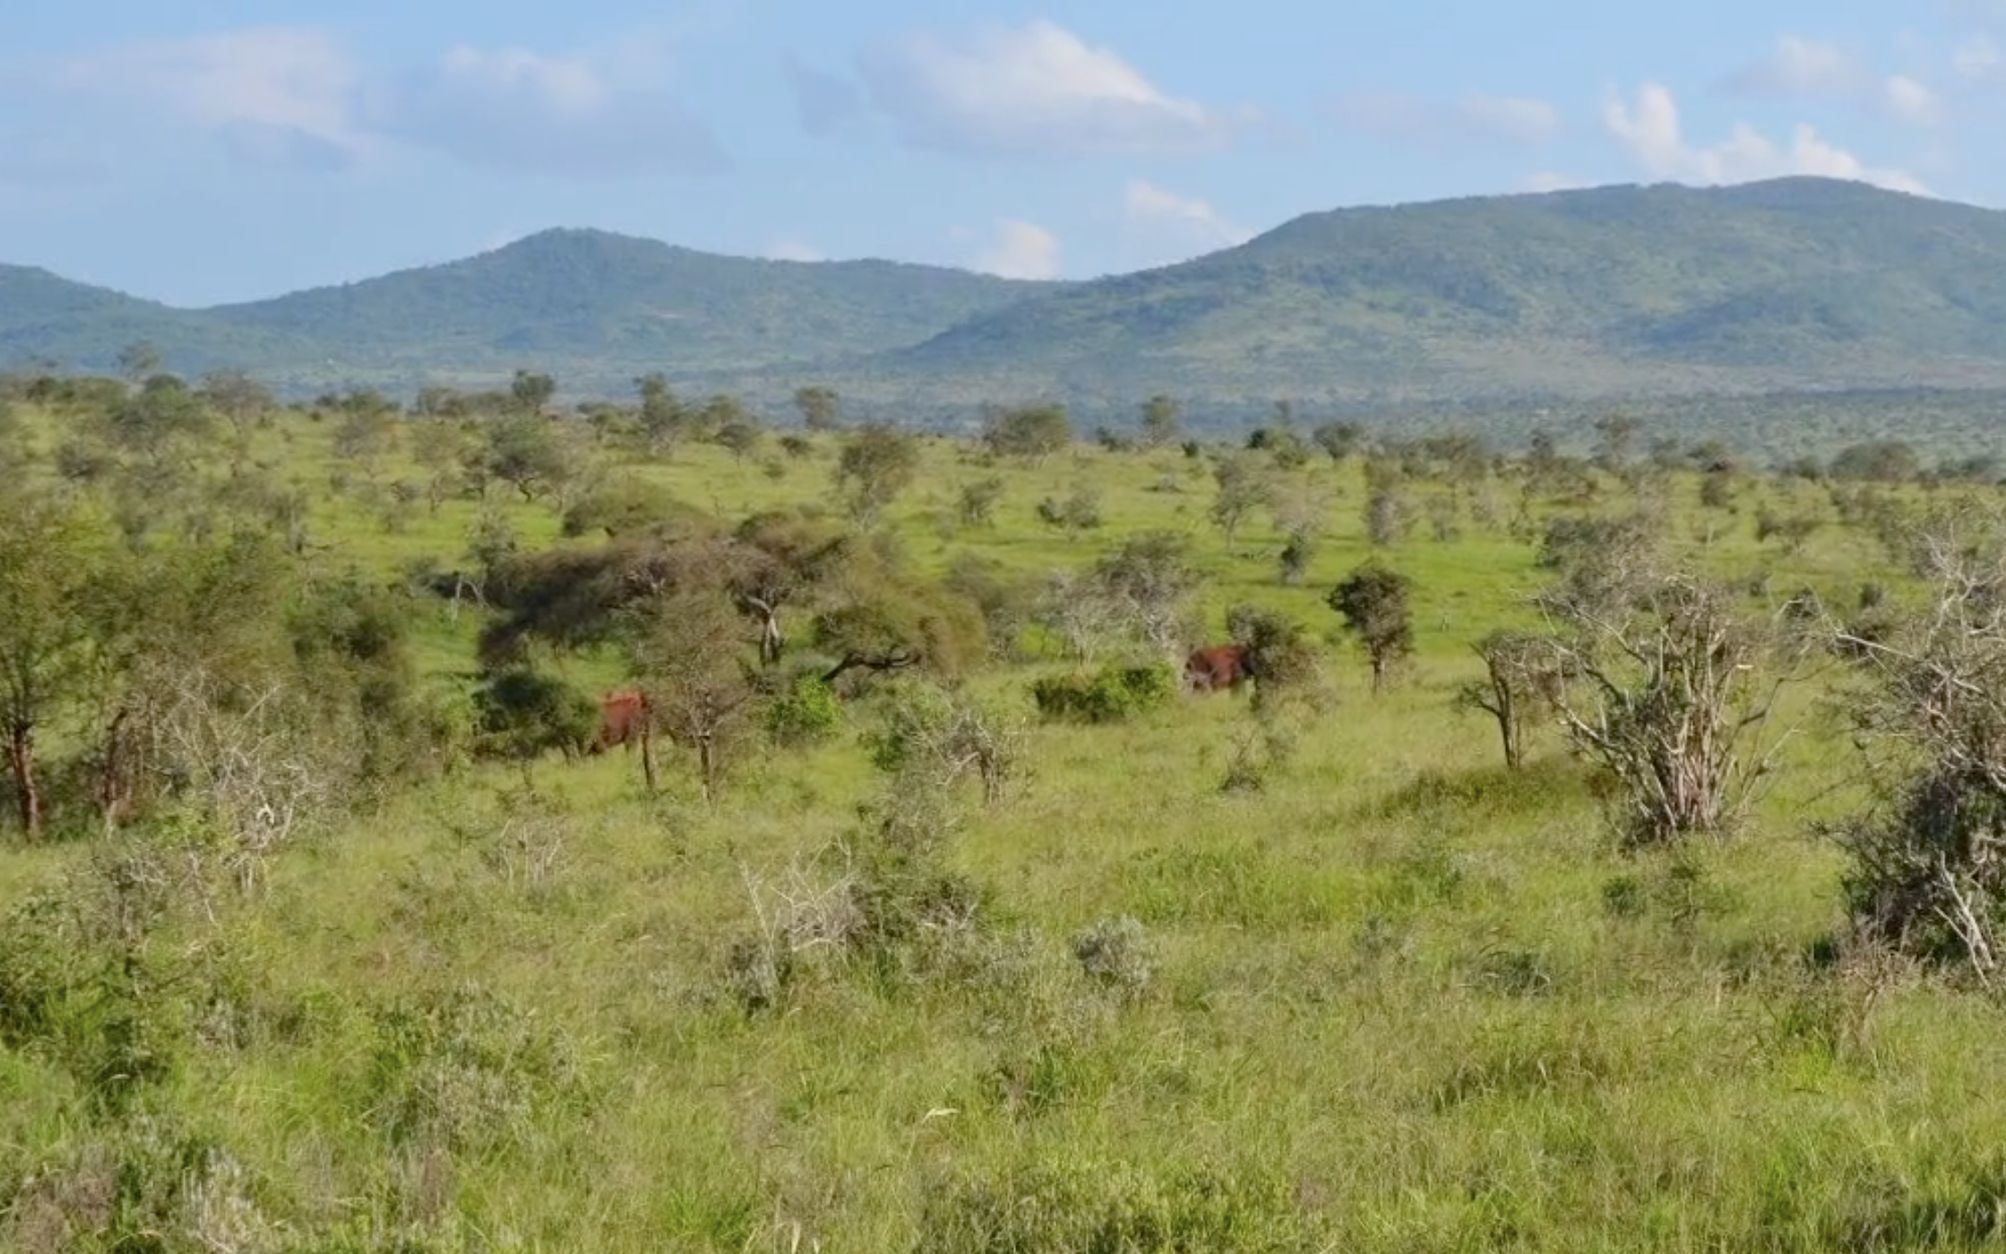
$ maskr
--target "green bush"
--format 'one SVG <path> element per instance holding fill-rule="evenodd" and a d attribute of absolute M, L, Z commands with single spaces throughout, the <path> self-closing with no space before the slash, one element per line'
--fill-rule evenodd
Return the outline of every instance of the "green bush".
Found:
<path fill-rule="evenodd" d="M 839 729 L 843 720 L 842 708 L 831 685 L 815 674 L 803 673 L 795 676 L 766 708 L 767 731 L 776 742 L 788 745 L 804 745 L 826 740 Z"/>
<path fill-rule="evenodd" d="M 1075 675 L 1042 679 L 1033 684 L 1032 695 L 1041 713 L 1048 718 L 1098 724 L 1121 722 L 1166 704 L 1175 689 L 1170 668 L 1160 665 L 1106 668 L 1090 676 Z"/>

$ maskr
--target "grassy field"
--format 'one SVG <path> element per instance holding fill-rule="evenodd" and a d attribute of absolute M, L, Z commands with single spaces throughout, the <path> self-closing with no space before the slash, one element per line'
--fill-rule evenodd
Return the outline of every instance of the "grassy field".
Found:
<path fill-rule="evenodd" d="M 876 716 L 865 701 L 828 745 L 745 757 L 713 805 L 677 757 L 652 797 L 630 756 L 539 765 L 532 797 L 513 768 L 478 765 L 364 808 L 278 857 L 260 892 L 215 894 L 147 940 L 145 1022 L 110 1025 L 173 1058 L 128 1110 L 103 1112 L 75 1067 L 33 1041 L 0 1044 L 0 1247 L 98 1249 L 87 1218 L 122 1215 L 130 1250 L 1751 1250 L 1987 1248 L 2006 1235 L 2006 1041 L 1996 1000 L 1944 977 L 1834 965 L 1825 956 L 1844 927 L 1839 858 L 1809 827 L 1859 800 L 1856 759 L 1809 686 L 1791 706 L 1797 733 L 1749 825 L 1669 854 L 1621 852 L 1586 769 L 1545 729 L 1527 771 L 1504 772 L 1490 725 L 1453 708 L 1484 632 L 1530 618 L 1525 597 L 1543 581 L 1530 544 L 1465 522 L 1462 537 L 1436 541 L 1425 528 L 1381 555 L 1415 581 L 1417 653 L 1390 692 L 1373 697 L 1361 657 L 1333 634 L 1322 646 L 1337 698 L 1257 792 L 1223 791 L 1229 761 L 1256 728 L 1244 697 L 1186 698 L 1118 727 L 1033 723 L 1027 683 L 1064 663 L 1031 655 L 985 669 L 973 686 L 1027 723 L 1028 771 L 995 806 L 964 794 L 945 859 L 982 889 L 987 925 L 914 966 L 810 960 L 772 1006 L 748 1010 L 733 955 L 762 913 L 847 875 L 860 811 L 881 786 L 861 740 Z M 1214 489 L 1202 460 L 1079 448 L 1039 464 L 984 464 L 972 446 L 931 440 L 920 477 L 886 522 L 922 570 L 974 552 L 1029 576 L 1087 563 L 1120 538 L 1158 528 L 1192 537 L 1211 631 L 1239 601 L 1285 609 L 1323 637 L 1338 625 L 1322 597 L 1368 555 L 1357 461 L 1309 467 L 1331 490 L 1331 531 L 1301 587 L 1281 587 L 1265 515 L 1227 545 L 1205 517 Z M 1807 583 L 1844 599 L 1862 580 L 1897 578 L 1863 534 L 1828 524 L 1794 555 L 1752 537 L 1758 497 L 1829 515 L 1822 489 L 1748 479 L 1736 513 L 1698 508 L 1694 478 L 1674 477 L 1676 535 L 1721 574 L 1767 573 L 1772 598 Z M 314 490 L 313 561 L 387 578 L 417 558 L 460 563 L 478 506 L 458 499 L 392 529 L 324 486 L 334 463 L 320 425 L 288 419 L 265 453 Z M 767 465 L 706 446 L 636 470 L 721 517 L 829 498 L 832 444 Z M 0 846 L 0 910 L 62 881 L 102 876 L 118 840 Z M 1112 990 L 1083 975 L 1072 939 L 1124 915 L 1139 922 L 1152 978 Z M 472 617 L 414 598 L 423 667 L 440 683 L 472 670 Z M 1104 526 L 1072 540 L 1038 523 L 1033 505 L 1084 483 L 1099 489 Z M 995 475 L 1007 485 L 993 528 L 946 524 L 962 483 Z M 527 542 L 556 537 L 551 509 L 506 504 Z M 608 658 L 563 663 L 594 689 L 618 675 Z"/>

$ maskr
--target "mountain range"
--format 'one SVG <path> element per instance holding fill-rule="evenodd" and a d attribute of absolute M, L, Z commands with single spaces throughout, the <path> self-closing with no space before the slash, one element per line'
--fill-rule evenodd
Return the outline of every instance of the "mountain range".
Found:
<path fill-rule="evenodd" d="M 800 383 L 830 383 L 863 406 L 940 417 L 990 402 L 1061 398 L 1087 413 L 1125 410 L 1156 390 L 1181 395 L 1194 410 L 1249 414 L 1279 398 L 1341 407 L 1489 403 L 1813 390 L 2006 387 L 2006 213 L 1830 180 L 1799 178 L 1713 189 L 1630 186 L 1341 210 L 1301 216 L 1244 244 L 1173 266 L 1081 282 L 1019 282 L 942 268 L 877 261 L 791 262 L 724 257 L 593 230 L 551 230 L 468 259 L 245 304 L 183 310 L 19 267 L 0 266 L 0 366 L 38 359 L 77 369 L 107 369 L 126 343 L 150 340 L 173 370 L 242 367 L 291 392 L 364 384 L 406 393 L 427 382 L 482 385 L 524 367 L 554 372 L 573 396 L 627 394 L 634 376 L 660 370 L 689 390 L 731 389 L 774 404 Z"/>

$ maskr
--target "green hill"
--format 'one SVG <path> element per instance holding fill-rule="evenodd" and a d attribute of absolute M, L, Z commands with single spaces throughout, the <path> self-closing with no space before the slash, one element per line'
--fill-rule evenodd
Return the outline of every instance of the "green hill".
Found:
<path fill-rule="evenodd" d="M 1333 405 L 1487 404 L 1814 390 L 2006 387 L 2006 213 L 1812 178 L 1721 188 L 1625 187 L 1326 212 L 1298 218 L 1241 246 L 1162 269 L 1073 284 L 1034 284 L 883 261 L 797 263 L 724 257 L 596 231 L 551 230 L 474 258 L 254 303 L 189 312 L 67 282 L 41 271 L 0 268 L 0 363 L 38 357 L 100 370 L 132 339 L 152 339 L 177 370 L 237 364 L 293 390 L 366 383 L 402 391 L 432 381 L 480 384 L 525 366 L 554 371 L 573 395 L 624 392 L 634 375 L 660 369 L 692 388 L 734 388 L 771 403 L 802 381 L 831 382 L 868 407 L 924 418 L 970 412 L 978 402 L 1060 397 L 1095 418 L 1167 389 L 1214 418 L 1252 412 L 1279 397 Z"/>
<path fill-rule="evenodd" d="M 77 368 L 104 369 L 135 338 L 155 342 L 172 368 L 189 371 L 225 364 L 246 368 L 286 387 L 312 388 L 359 382 L 407 390 L 427 381 L 476 382 L 504 378 L 518 366 L 554 370 L 573 391 L 626 390 L 633 376 L 658 369 L 676 375 L 761 369 L 792 362 L 859 356 L 908 345 L 1038 290 L 1041 286 L 942 268 L 877 261 L 805 263 L 724 257 L 594 230 L 551 230 L 472 258 L 267 300 L 203 310 L 178 310 L 26 269 L 0 268 L 0 362 L 41 356 Z"/>
<path fill-rule="evenodd" d="M 2006 381 L 2006 214 L 1826 180 L 1796 179 L 1725 189 L 1635 186 L 1306 215 L 1242 246 L 1172 267 L 1073 286 L 971 321 L 893 358 L 902 372 L 1085 396 L 1132 397 L 1160 387 L 1218 401 L 1280 396 L 1399 400 L 1917 386 L 1995 386 Z"/>

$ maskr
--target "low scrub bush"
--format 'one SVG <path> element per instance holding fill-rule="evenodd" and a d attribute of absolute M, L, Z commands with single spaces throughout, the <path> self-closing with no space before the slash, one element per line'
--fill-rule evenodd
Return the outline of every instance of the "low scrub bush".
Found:
<path fill-rule="evenodd" d="M 1092 674 L 1051 677 L 1037 681 L 1031 691 L 1039 712 L 1047 718 L 1094 724 L 1119 723 L 1166 704 L 1174 692 L 1174 680 L 1168 667 L 1160 665 L 1109 667 Z"/>
<path fill-rule="evenodd" d="M 1072 940 L 1072 951 L 1083 972 L 1100 987 L 1128 999 L 1140 997 L 1150 986 L 1156 970 L 1154 948 L 1141 922 L 1130 916 L 1100 920 Z"/>
<path fill-rule="evenodd" d="M 794 676 L 765 708 L 766 729 L 774 741 L 783 745 L 800 746 L 822 742 L 834 735 L 842 725 L 843 711 L 833 687 L 818 674 L 800 673 Z"/>
<path fill-rule="evenodd" d="M 546 1106 L 582 1102 L 588 1094 L 583 1062 L 573 1042 L 519 1007 L 471 986 L 435 1000 L 395 1006 L 379 1014 L 370 1074 L 377 1115 L 394 1141 L 442 1147 L 452 1152 L 481 1152 L 528 1138 L 538 1112 Z"/>

